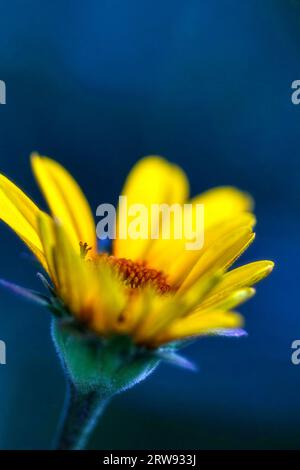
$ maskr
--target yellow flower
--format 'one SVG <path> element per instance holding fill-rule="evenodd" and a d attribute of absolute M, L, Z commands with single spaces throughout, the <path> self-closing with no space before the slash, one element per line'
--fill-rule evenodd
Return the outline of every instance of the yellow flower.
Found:
<path fill-rule="evenodd" d="M 205 204 L 205 242 L 201 250 L 187 251 L 183 240 L 174 239 L 165 240 L 161 237 L 155 240 L 115 239 L 111 256 L 97 251 L 96 229 L 90 207 L 80 188 L 68 172 L 58 163 L 51 159 L 34 154 L 31 161 L 34 174 L 50 208 L 51 216 L 40 210 L 20 189 L 4 176 L 0 175 L 0 218 L 14 230 L 35 255 L 51 279 L 56 303 L 51 306 L 53 311 L 59 305 L 64 313 L 70 316 L 79 327 L 93 332 L 102 337 L 117 335 L 128 335 L 136 344 L 152 348 L 193 336 L 230 332 L 241 327 L 243 320 L 233 309 L 253 295 L 255 291 L 252 286 L 270 273 L 273 267 L 272 261 L 258 261 L 227 271 L 254 239 L 253 227 L 255 223 L 250 196 L 232 187 L 218 187 L 189 200 L 189 185 L 185 174 L 180 168 L 159 157 L 147 157 L 138 162 L 128 176 L 122 195 L 127 196 L 128 204 L 141 203 L 148 207 L 152 204 L 177 203 Z M 119 219 L 128 217 L 119 208 Z"/>

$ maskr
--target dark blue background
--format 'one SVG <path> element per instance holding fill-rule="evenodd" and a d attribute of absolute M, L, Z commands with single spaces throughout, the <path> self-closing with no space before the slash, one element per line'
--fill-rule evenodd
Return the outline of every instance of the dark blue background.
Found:
<path fill-rule="evenodd" d="M 184 352 L 200 365 L 200 373 L 194 374 L 164 365 L 148 380 L 115 400 L 91 441 L 91 448 L 299 448 L 300 399 L 300 367 L 291 365 L 291 342 L 300 337 L 299 289 L 299 181 L 300 171 L 299 146 L 300 108 L 291 103 L 291 81 L 300 78 L 300 2 L 291 0 L 177 0 L 106 0 L 70 1 L 2 0 L 0 7 L 0 78 L 7 83 L 7 104 L 0 107 L 0 168 L 43 205 L 30 171 L 28 158 L 32 149 L 53 157 L 67 166 L 81 183 L 94 209 L 101 202 L 115 202 L 129 168 L 140 157 L 150 153 L 161 154 L 183 166 L 189 175 L 193 194 L 215 185 L 232 184 L 251 192 L 255 196 L 258 219 L 257 240 L 242 260 L 273 259 L 277 264 L 274 274 L 260 286 L 256 297 L 241 309 L 246 316 L 249 338 L 240 340 L 202 339 Z M 0 338 L 7 343 L 7 366 L 0 366 L 0 448 L 48 448 L 53 434 L 64 396 L 64 379 L 50 340 L 49 313 L 0 291 Z M 35 268 L 22 254 L 24 247 L 5 227 L 1 225 L 0 276 L 30 287 L 36 287 Z"/>

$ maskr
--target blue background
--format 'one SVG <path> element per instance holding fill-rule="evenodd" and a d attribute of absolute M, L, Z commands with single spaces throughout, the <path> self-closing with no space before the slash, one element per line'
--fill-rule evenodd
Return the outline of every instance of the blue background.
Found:
<path fill-rule="evenodd" d="M 28 160 L 31 151 L 36 150 L 61 161 L 81 183 L 94 209 L 103 201 L 115 203 L 128 170 L 139 157 L 151 153 L 160 154 L 183 166 L 190 178 L 193 195 L 214 185 L 232 184 L 248 191 L 255 197 L 258 220 L 257 239 L 242 260 L 273 259 L 278 263 L 272 276 L 259 286 L 257 296 L 241 309 L 247 318 L 248 339 L 202 339 L 184 353 L 199 364 L 200 372 L 196 374 L 163 365 L 145 382 L 115 399 L 91 440 L 90 448 L 124 449 L 203 448 L 299 448 L 300 398 L 300 368 L 291 364 L 291 342 L 300 337 L 299 289 L 299 179 L 300 173 L 299 146 L 300 108 L 291 104 L 291 82 L 300 78 L 300 2 L 293 0 L 186 0 L 142 0 L 100 0 L 74 1 L 2 0 L 0 7 L 0 78 L 7 83 L 7 104 L 0 107 L 0 170 L 12 178 L 44 207 L 44 203 L 33 181 Z M 64 379 L 50 339 L 48 313 L 0 290 L 0 338 L 7 342 L 7 366 L 0 366 L 0 449 L 49 448 L 64 397 Z M 29 287 L 37 287 L 34 264 L 22 255 L 25 247 L 1 224 L 0 276 Z"/>

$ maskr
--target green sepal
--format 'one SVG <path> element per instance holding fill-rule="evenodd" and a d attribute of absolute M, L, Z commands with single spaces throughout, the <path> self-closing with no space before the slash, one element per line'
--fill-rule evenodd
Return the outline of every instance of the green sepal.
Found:
<path fill-rule="evenodd" d="M 103 339 L 90 334 L 85 331 L 80 331 L 74 324 L 66 321 L 54 318 L 52 322 L 52 336 L 57 352 L 61 359 L 63 366 L 71 381 L 79 392 L 86 393 L 95 390 L 101 390 L 102 396 L 110 397 L 127 389 L 142 381 L 152 373 L 159 363 L 160 359 L 156 357 L 149 351 L 141 349 L 135 346 L 129 338 L 125 336 L 116 336 L 107 339 Z"/>

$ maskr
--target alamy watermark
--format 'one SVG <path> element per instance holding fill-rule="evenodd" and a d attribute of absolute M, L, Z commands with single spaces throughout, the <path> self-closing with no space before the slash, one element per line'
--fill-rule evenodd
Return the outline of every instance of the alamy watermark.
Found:
<path fill-rule="evenodd" d="M 300 363 L 300 340 L 298 339 L 295 339 L 291 345 L 291 348 L 293 351 L 291 355 L 291 361 L 293 365 L 299 365 Z"/>
<path fill-rule="evenodd" d="M 202 248 L 204 243 L 204 205 L 187 203 L 185 204 L 154 204 L 146 205 L 141 203 L 129 204 L 126 196 L 119 196 L 118 212 L 112 204 L 103 203 L 98 206 L 96 212 L 96 216 L 101 218 L 96 227 L 97 237 L 101 240 L 113 239 L 150 240 L 160 239 L 167 240 L 183 240 L 186 250 L 198 250 Z"/>
<path fill-rule="evenodd" d="M 0 105 L 6 104 L 6 85 L 4 81 L 2 80 L 0 80 Z"/>
<path fill-rule="evenodd" d="M 6 343 L 4 341 L 0 340 L 0 365 L 5 365 L 6 363 Z"/>
<path fill-rule="evenodd" d="M 291 95 L 291 100 L 294 105 L 299 105 L 300 103 L 300 80 L 294 80 L 291 85 L 292 90 L 294 90 Z"/>

